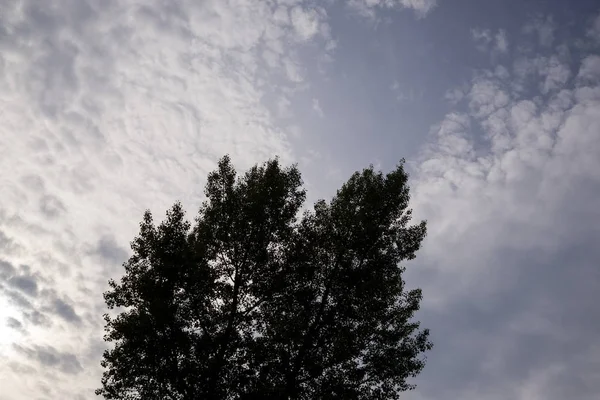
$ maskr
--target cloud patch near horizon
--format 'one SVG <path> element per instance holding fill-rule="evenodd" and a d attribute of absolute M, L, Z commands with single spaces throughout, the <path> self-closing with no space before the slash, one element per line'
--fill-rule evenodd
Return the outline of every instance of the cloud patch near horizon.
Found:
<path fill-rule="evenodd" d="M 350 8 L 363 16 L 371 19 L 376 18 L 378 11 L 383 10 L 406 9 L 413 10 L 418 17 L 423 18 L 437 6 L 438 4 L 437 0 L 345 0 Z"/>
<path fill-rule="evenodd" d="M 597 55 L 588 52 L 577 63 L 559 45 L 549 54 L 516 54 L 502 63 L 494 63 L 489 69 L 476 71 L 470 84 L 447 93 L 454 109 L 432 128 L 430 142 L 412 163 L 414 170 L 412 188 L 415 216 L 429 220 L 428 238 L 408 279 L 424 289 L 424 324 L 429 320 L 437 346 L 429 357 L 440 362 L 430 363 L 420 379 L 423 383 L 411 399 L 461 398 L 467 400 L 596 398 L 600 390 L 597 379 L 599 350 L 600 314 L 595 304 L 600 288 L 598 241 L 600 237 L 598 200 L 600 193 L 600 85 Z M 537 33 L 542 49 L 552 45 L 554 26 L 551 18 L 536 19 L 525 31 Z"/>

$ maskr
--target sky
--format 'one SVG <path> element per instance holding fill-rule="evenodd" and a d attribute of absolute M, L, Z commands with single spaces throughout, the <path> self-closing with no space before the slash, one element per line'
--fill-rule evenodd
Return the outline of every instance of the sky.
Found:
<path fill-rule="evenodd" d="M 240 171 L 277 155 L 286 164 L 299 163 L 310 202 L 331 196 L 350 174 L 371 164 L 387 172 L 404 157 L 411 176 L 411 204 L 416 218 L 428 220 L 428 235 L 416 259 L 406 264 L 407 286 L 423 288 L 424 301 L 417 317 L 431 332 L 434 347 L 415 389 L 402 397 L 409 400 L 529 400 L 596 399 L 600 397 L 600 99 L 600 6 L 596 1 L 526 0 L 101 0 L 0 0 L 0 400 L 51 399 L 91 400 L 100 384 L 104 305 L 102 297 L 110 277 L 119 277 L 145 208 L 159 218 L 178 199 L 192 218 L 202 200 L 205 178 L 226 152 Z"/>

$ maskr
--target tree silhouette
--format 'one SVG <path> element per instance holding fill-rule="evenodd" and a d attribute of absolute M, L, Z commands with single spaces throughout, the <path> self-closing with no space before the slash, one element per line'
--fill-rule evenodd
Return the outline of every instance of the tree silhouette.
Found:
<path fill-rule="evenodd" d="M 138 235 L 131 244 L 133 255 L 124 265 L 125 273 L 119 282 L 109 281 L 110 290 L 103 294 L 108 307 L 118 312 L 114 318 L 105 313 L 106 331 L 105 340 L 115 345 L 104 353 L 102 387 L 95 392 L 107 399 L 390 399 L 414 387 L 406 381 L 424 368 L 423 353 L 431 348 L 427 330 L 411 319 L 421 303 L 421 290 L 405 290 L 400 261 L 413 259 L 426 233 L 425 222 L 409 226 L 411 216 L 407 178 L 402 161 L 394 171 L 385 175 L 370 168 L 354 174 L 341 188 L 330 202 L 319 200 L 311 211 L 300 212 L 306 196 L 297 166 L 282 168 L 277 158 L 252 168 L 239 178 L 227 156 L 220 160 L 217 170 L 209 174 L 205 190 L 206 197 L 193 226 L 186 220 L 181 204 L 175 203 L 164 221 L 155 227 L 150 212 L 145 213 Z"/>

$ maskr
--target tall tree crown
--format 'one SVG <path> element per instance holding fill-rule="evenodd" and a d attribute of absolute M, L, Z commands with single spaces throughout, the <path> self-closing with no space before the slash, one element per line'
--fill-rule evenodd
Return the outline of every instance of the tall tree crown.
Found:
<path fill-rule="evenodd" d="M 421 290 L 405 290 L 400 262 L 413 259 L 426 233 L 425 222 L 410 226 L 409 190 L 402 162 L 389 174 L 374 171 L 372 166 L 351 176 L 329 203 L 320 199 L 312 209 L 300 213 L 306 196 L 297 166 L 282 168 L 277 158 L 253 167 L 238 177 L 229 157 L 224 157 L 207 179 L 205 198 L 193 226 L 186 221 L 181 204 L 176 203 L 157 227 L 147 211 L 131 246 L 133 253 L 119 282 L 110 280 L 105 299 L 109 309 L 118 308 L 116 317 L 105 315 L 107 341 L 115 345 L 104 353 L 102 388 L 96 392 L 108 399 L 396 399 L 399 393 L 414 387 L 406 381 L 419 373 L 425 364 L 423 353 L 431 348 L 427 330 L 412 319 L 421 301 Z"/>

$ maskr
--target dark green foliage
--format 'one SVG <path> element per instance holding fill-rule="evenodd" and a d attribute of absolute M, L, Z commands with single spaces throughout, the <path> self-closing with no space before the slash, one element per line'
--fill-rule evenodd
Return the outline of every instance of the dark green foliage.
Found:
<path fill-rule="evenodd" d="M 418 322 L 411 320 L 421 301 L 420 290 L 405 291 L 400 261 L 413 259 L 425 235 L 425 222 L 410 226 L 408 179 L 401 164 L 387 176 L 370 169 L 355 173 L 330 202 L 321 201 L 297 219 L 306 196 L 297 167 L 283 168 L 276 159 L 251 169 L 238 179 L 228 157 L 222 158 L 216 171 L 209 175 L 205 191 L 206 197 L 193 227 L 186 220 L 179 202 L 167 213 L 167 219 L 156 228 L 148 211 L 144 216 L 139 235 L 131 244 L 133 255 L 125 265 L 125 274 L 120 282 L 109 281 L 111 289 L 104 294 L 107 306 L 121 311 L 115 319 L 106 315 L 106 340 L 116 345 L 104 353 L 102 388 L 96 392 L 108 399 L 396 399 L 400 392 L 413 388 L 406 380 L 420 372 L 424 365 L 423 353 L 431 347 L 427 330 L 420 330 Z"/>

